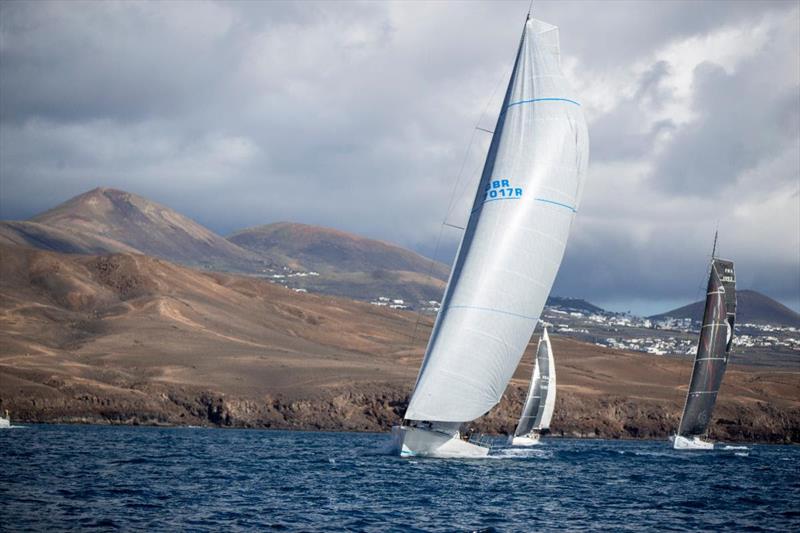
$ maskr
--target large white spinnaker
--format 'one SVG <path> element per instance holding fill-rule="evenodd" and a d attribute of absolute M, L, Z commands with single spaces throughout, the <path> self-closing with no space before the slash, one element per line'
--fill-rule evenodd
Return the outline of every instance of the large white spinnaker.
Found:
<path fill-rule="evenodd" d="M 462 423 L 478 418 L 497 404 L 522 356 L 534 330 L 560 264 L 572 222 L 580 202 L 588 162 L 589 140 L 581 105 L 561 72 L 558 28 L 534 19 L 527 19 L 515 63 L 469 219 L 405 418 L 411 421 Z"/>

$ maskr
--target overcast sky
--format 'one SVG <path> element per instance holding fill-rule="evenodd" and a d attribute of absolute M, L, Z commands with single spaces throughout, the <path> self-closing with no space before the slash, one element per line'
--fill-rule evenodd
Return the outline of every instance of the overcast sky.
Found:
<path fill-rule="evenodd" d="M 397 243 L 433 256 L 442 221 L 463 225 L 490 137 L 473 127 L 493 128 L 527 9 L 527 0 L 515 2 L 296 3 L 78 2 L 0 3 L 0 218 L 24 219 L 98 185 L 132 191 L 174 208 L 223 235 L 244 227 L 284 220 L 325 225 Z M 583 200 L 553 294 L 586 298 L 611 309 L 650 314 L 702 297 L 714 230 L 720 225 L 719 255 L 735 260 L 739 287 L 756 289 L 800 310 L 800 5 L 797 1 L 621 2 L 535 1 L 534 16 L 560 27 L 563 68 L 579 93 L 589 122 L 592 156 Z M 446 227 L 437 258 L 449 262 L 461 234 Z M 445 215 L 454 190 L 454 208 Z"/>

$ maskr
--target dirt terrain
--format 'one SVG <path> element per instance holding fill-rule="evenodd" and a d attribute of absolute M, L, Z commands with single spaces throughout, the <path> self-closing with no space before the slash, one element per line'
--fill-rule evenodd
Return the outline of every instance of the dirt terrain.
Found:
<path fill-rule="evenodd" d="M 340 298 L 300 293 L 253 278 L 195 270 L 143 255 L 121 254 L 106 256 L 70 255 L 5 245 L 0 247 L 0 409 L 8 408 L 19 421 L 145 424 L 183 424 L 337 430 L 386 430 L 403 413 L 431 327 L 431 319 Z M 675 429 L 690 373 L 689 360 L 618 351 L 554 336 L 559 388 L 553 432 L 558 435 L 617 438 L 663 438 Z M 800 369 L 762 369 L 733 365 L 729 368 L 719 398 L 711 435 L 730 441 L 800 442 Z M 475 425 L 483 431 L 501 433 L 513 430 L 531 371 L 532 343 L 500 405 Z"/>

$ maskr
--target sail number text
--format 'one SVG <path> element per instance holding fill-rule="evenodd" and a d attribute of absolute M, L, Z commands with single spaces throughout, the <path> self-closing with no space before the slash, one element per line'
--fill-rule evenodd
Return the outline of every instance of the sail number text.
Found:
<path fill-rule="evenodd" d="M 513 187 L 508 179 L 496 179 L 488 182 L 485 187 L 485 192 L 484 201 L 496 199 L 502 199 L 521 198 L 523 191 L 523 189 L 519 187 Z"/>

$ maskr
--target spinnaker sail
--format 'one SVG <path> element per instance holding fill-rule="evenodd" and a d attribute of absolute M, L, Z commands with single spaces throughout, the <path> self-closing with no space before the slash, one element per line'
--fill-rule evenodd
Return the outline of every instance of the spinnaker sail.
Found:
<path fill-rule="evenodd" d="M 587 170 L 589 139 L 581 106 L 561 71 L 558 27 L 528 17 L 520 42 L 516 59 L 468 221 L 405 417 L 409 421 L 464 423 L 480 417 L 498 403 L 529 342 L 561 262 L 572 222 L 579 206 Z"/>

